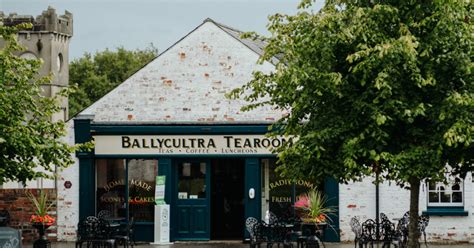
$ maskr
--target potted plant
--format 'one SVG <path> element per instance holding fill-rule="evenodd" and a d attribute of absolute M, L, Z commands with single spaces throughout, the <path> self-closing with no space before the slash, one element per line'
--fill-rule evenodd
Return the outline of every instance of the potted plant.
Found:
<path fill-rule="evenodd" d="M 308 192 L 300 196 L 298 200 L 294 205 L 297 213 L 303 222 L 314 223 L 324 223 L 328 219 L 330 219 L 329 215 L 334 213 L 334 209 L 330 207 L 327 207 L 327 197 L 322 193 L 314 189 L 313 189 Z"/>
<path fill-rule="evenodd" d="M 34 213 L 30 218 L 30 223 L 31 221 L 33 227 L 37 229 L 39 233 L 39 239 L 34 242 L 34 247 L 48 247 L 49 242 L 45 235 L 45 230 L 55 223 L 55 219 L 48 214 L 49 209 L 50 210 L 54 203 L 49 199 L 49 195 L 42 190 L 40 190 L 37 197 L 32 194 L 31 191 L 27 191 L 27 196 L 30 200 L 34 207 L 35 208 Z"/>

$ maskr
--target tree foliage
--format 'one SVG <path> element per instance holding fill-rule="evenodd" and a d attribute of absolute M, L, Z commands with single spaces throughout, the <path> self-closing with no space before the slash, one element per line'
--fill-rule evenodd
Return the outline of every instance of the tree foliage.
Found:
<path fill-rule="evenodd" d="M 0 50 L 0 184 L 10 181 L 25 182 L 40 177 L 53 177 L 56 170 L 66 167 L 74 162 L 71 155 L 77 147 L 72 147 L 59 139 L 65 135 L 65 123 L 61 121 L 51 122 L 52 115 L 60 110 L 59 98 L 67 95 L 67 89 L 61 92 L 54 97 L 50 98 L 41 96 L 41 86 L 50 82 L 51 77 L 39 77 L 37 73 L 41 65 L 41 60 L 27 60 L 15 55 L 23 49 L 16 40 L 18 30 L 31 28 L 31 24 L 22 24 L 15 27 L 0 26 L 0 38 L 6 42 L 5 46 Z"/>
<path fill-rule="evenodd" d="M 69 112 L 71 117 L 96 101 L 125 80 L 142 67 L 156 57 L 158 52 L 156 48 L 151 44 L 148 48 L 142 50 L 138 49 L 133 51 L 127 50 L 121 47 L 114 51 L 107 50 L 94 54 L 93 56 L 89 53 L 85 53 L 83 57 L 73 60 L 70 64 L 70 83 L 78 85 L 78 89 L 70 95 L 69 102 Z"/>
<path fill-rule="evenodd" d="M 443 180 L 446 173 L 463 174 L 473 167 L 474 100 L 473 67 L 473 2 L 463 0 L 447 1 L 341 0 L 328 0 L 323 8 L 317 12 L 311 11 L 311 1 L 303 1 L 297 14 L 292 16 L 279 14 L 271 15 L 268 27 L 271 37 L 261 37 L 251 33 L 246 36 L 265 40 L 269 43 L 265 48 L 261 61 L 276 57 L 280 59 L 273 73 L 254 72 L 254 79 L 243 87 L 232 91 L 230 97 L 241 97 L 252 102 L 246 109 L 251 109 L 261 105 L 269 104 L 283 110 L 287 110 L 291 113 L 277 122 L 276 134 L 297 136 L 297 139 L 278 150 L 279 168 L 284 176 L 300 178 L 322 178 L 328 174 L 344 182 L 360 179 L 377 171 L 387 180 L 392 180 L 403 186 L 412 188 L 412 218 L 418 213 L 418 192 L 413 191 L 422 179 Z"/>

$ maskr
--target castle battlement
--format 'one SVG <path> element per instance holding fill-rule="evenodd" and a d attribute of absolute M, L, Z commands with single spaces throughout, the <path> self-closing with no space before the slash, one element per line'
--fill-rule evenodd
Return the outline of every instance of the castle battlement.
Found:
<path fill-rule="evenodd" d="M 23 23 L 32 23 L 33 27 L 30 31 L 37 31 L 51 32 L 63 34 L 69 36 L 73 36 L 73 16 L 71 12 L 65 11 L 65 15 L 57 15 L 56 10 L 50 6 L 47 10 L 43 11 L 41 15 L 39 15 L 35 18 L 30 15 L 19 15 L 16 13 L 11 13 L 7 16 L 2 12 L 0 10 L 0 25 L 11 26 L 17 25 Z M 24 32 L 29 32 L 27 31 L 21 31 Z"/>

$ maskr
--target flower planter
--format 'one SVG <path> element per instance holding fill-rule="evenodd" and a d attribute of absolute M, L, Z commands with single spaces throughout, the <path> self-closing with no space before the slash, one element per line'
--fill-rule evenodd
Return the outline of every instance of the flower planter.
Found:
<path fill-rule="evenodd" d="M 45 234 L 45 231 L 52 225 L 47 225 L 43 223 L 34 223 L 31 225 L 37 229 L 39 234 L 39 238 L 33 243 L 33 248 L 47 248 L 51 247 L 51 243 L 47 238 Z"/>

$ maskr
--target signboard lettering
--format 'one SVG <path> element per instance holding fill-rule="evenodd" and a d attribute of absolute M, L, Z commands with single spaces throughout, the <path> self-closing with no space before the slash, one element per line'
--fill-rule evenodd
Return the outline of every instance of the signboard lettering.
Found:
<path fill-rule="evenodd" d="M 95 154 L 148 154 L 152 155 L 167 154 L 167 155 L 174 154 L 181 155 L 192 154 L 262 154 L 260 155 L 272 154 L 272 150 L 282 146 L 288 139 L 281 137 L 267 137 L 264 135 L 120 135 L 116 136 L 108 135 L 98 135 L 94 137 L 96 143 Z"/>

